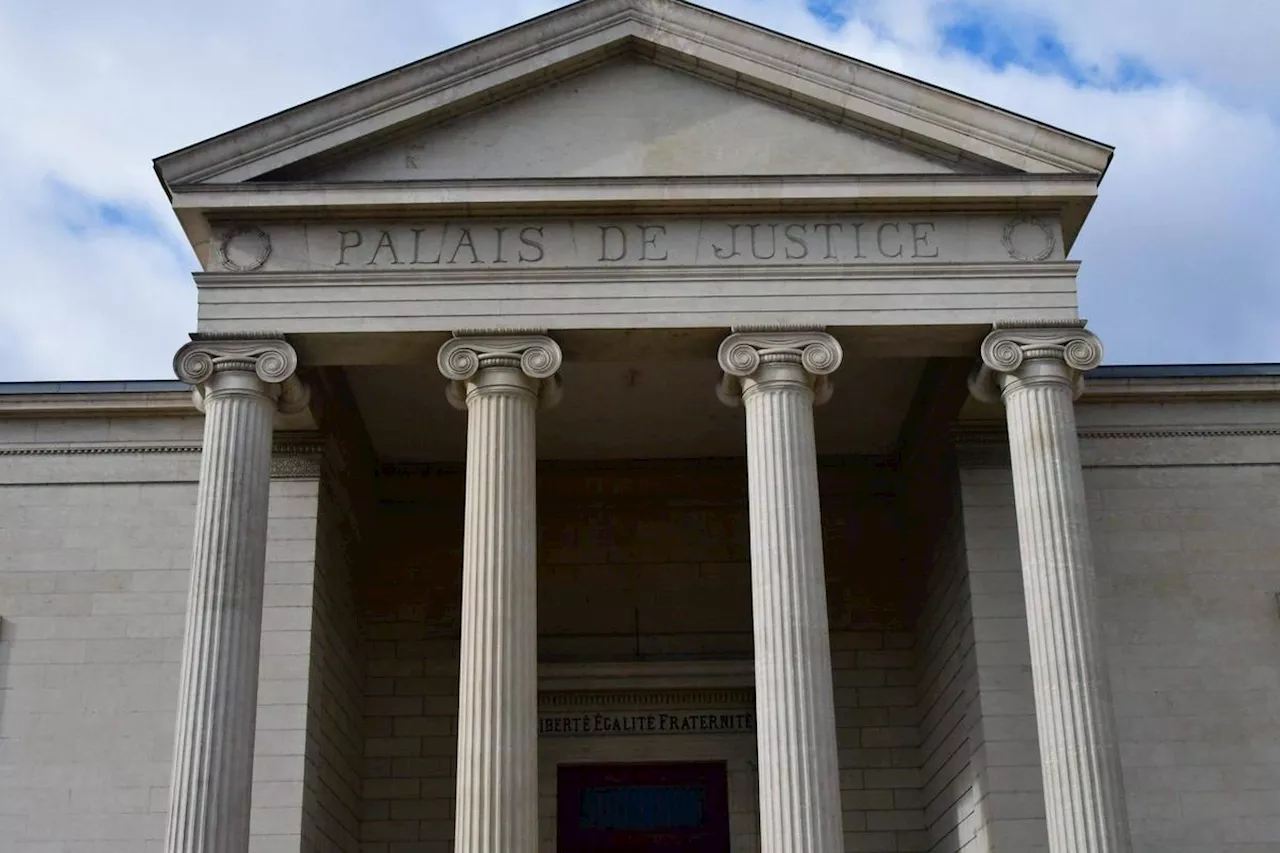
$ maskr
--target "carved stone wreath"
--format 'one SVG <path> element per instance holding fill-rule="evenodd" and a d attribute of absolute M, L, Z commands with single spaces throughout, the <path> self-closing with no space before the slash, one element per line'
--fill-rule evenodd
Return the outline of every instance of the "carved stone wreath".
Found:
<path fill-rule="evenodd" d="M 1001 241 L 1010 257 L 1024 262 L 1037 262 L 1046 260 L 1051 256 L 1056 246 L 1056 238 L 1052 228 L 1039 218 L 1023 215 L 1012 219 L 1004 228 Z M 1041 245 L 1038 250 L 1033 248 L 1037 243 Z"/>
<path fill-rule="evenodd" d="M 271 256 L 272 246 L 269 235 L 259 228 L 252 226 L 241 226 L 225 232 L 218 246 L 218 250 L 222 265 L 225 269 L 236 272 L 250 272 L 262 268 Z"/>

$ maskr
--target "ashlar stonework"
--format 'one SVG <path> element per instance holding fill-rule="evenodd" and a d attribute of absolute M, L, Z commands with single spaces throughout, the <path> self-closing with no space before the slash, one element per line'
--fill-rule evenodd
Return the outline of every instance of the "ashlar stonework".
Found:
<path fill-rule="evenodd" d="M 1280 366 L 1100 366 L 1102 347 L 1078 314 L 1074 246 L 1113 153 L 1108 146 L 676 0 L 586 0 L 157 159 L 156 169 L 199 260 L 197 325 L 174 361 L 179 381 L 0 385 L 0 848 L 17 853 L 297 853 L 574 853 L 622 849 L 821 853 L 1251 853 L 1280 847 L 1275 511 L 1280 504 Z"/>

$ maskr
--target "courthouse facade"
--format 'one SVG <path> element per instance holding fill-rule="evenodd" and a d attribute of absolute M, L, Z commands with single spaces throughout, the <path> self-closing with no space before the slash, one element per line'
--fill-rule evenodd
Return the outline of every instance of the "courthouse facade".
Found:
<path fill-rule="evenodd" d="M 157 172 L 199 260 L 197 330 L 174 358 L 178 382 L 35 384 L 0 387 L 0 839 L 6 852 L 596 853 L 600 851 L 1253 853 L 1280 848 L 1280 369 L 1249 367 L 1100 367 L 1102 346 L 1077 315 L 1077 262 L 1068 259 L 1113 153 L 1108 146 L 676 0 L 586 0 L 158 159 Z"/>

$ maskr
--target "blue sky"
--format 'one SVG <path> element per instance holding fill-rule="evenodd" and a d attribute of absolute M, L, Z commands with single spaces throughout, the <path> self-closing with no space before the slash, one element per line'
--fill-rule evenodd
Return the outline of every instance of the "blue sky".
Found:
<path fill-rule="evenodd" d="M 194 262 L 150 167 L 161 154 L 555 7 L 555 0 L 473 0 L 467 4 L 390 0 L 374 5 L 350 0 L 227 0 L 211 8 L 156 0 L 64 0 L 56 5 L 0 0 L 0 91 L 7 93 L 0 130 L 0 296 L 0 380 L 167 378 L 172 354 L 195 324 Z M 1081 261 L 1081 310 L 1108 345 L 1108 363 L 1280 360 L 1280 209 L 1280 3 L 1267 0 L 998 0 L 710 0 L 714 8 L 1113 144 L 1118 150 L 1093 213 L 1072 255 Z"/>

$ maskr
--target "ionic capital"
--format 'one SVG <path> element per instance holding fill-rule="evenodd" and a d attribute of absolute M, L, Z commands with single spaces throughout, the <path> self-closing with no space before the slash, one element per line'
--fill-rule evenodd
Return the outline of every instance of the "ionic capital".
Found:
<path fill-rule="evenodd" d="M 298 361 L 296 350 L 281 338 L 228 338 L 198 338 L 182 346 L 174 356 L 173 369 L 179 379 L 193 386 L 193 394 L 198 408 L 203 409 L 204 399 L 219 392 L 237 390 L 242 393 L 257 393 L 272 398 L 282 413 L 295 413 L 305 408 L 309 401 L 309 391 L 296 375 Z"/>
<path fill-rule="evenodd" d="M 451 381 L 448 391 L 449 400 L 456 408 L 466 409 L 465 397 L 470 391 L 507 382 L 513 377 L 538 396 L 544 408 L 558 402 L 560 385 L 558 373 L 563 361 L 561 349 L 553 339 L 544 334 L 472 334 L 459 333 L 440 348 L 437 361 L 441 373 Z"/>
<path fill-rule="evenodd" d="M 998 323 L 981 345 L 981 363 L 970 376 L 969 385 L 972 394 L 981 401 L 992 403 L 997 402 L 1011 389 L 1037 384 L 1066 384 L 1077 398 L 1082 388 L 1082 375 L 1100 364 L 1103 356 L 1103 347 L 1097 336 L 1085 329 L 1085 320 L 1045 321 L 1033 323 Z"/>
<path fill-rule="evenodd" d="M 735 330 L 719 346 L 718 361 L 724 375 L 717 389 L 718 397 L 728 405 L 736 405 L 747 387 L 759 387 L 775 382 L 805 383 L 814 390 L 816 404 L 826 402 L 831 396 L 831 384 L 828 378 L 842 364 L 843 350 L 834 337 L 821 330 Z"/>

